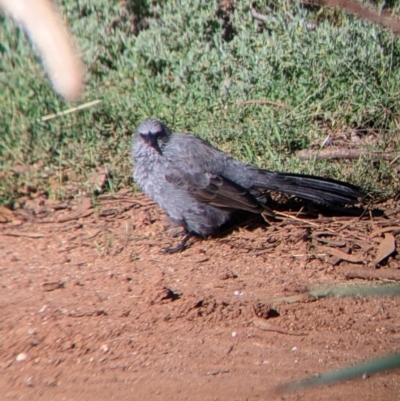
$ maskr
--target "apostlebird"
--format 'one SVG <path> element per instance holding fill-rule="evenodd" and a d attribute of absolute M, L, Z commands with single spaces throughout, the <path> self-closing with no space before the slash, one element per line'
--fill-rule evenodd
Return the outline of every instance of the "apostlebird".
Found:
<path fill-rule="evenodd" d="M 359 188 L 347 183 L 315 176 L 268 171 L 240 162 L 195 135 L 180 133 L 173 133 L 166 125 L 155 119 L 148 119 L 141 123 L 136 130 L 132 148 L 132 155 L 135 162 L 133 178 L 144 193 L 151 197 L 167 214 L 171 220 L 186 229 L 187 234 L 181 244 L 169 252 L 183 251 L 187 239 L 193 234 L 207 236 L 213 233 L 228 220 L 234 211 L 243 210 L 255 213 L 273 215 L 272 211 L 266 206 L 262 191 L 275 191 L 311 201 L 328 205 L 354 204 L 364 196 Z"/>

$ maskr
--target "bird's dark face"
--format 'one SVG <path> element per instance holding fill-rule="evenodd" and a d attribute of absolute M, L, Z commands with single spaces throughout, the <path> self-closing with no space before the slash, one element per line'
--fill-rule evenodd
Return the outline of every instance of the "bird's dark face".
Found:
<path fill-rule="evenodd" d="M 167 126 L 166 126 L 159 121 L 153 119 L 149 119 L 140 124 L 136 131 L 137 136 L 145 143 L 157 151 L 161 156 L 163 148 L 167 142 L 169 137 L 171 133 Z"/>

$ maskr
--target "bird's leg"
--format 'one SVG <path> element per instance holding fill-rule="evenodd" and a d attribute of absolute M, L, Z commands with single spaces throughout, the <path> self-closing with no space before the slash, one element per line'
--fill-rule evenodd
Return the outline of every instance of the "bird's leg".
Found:
<path fill-rule="evenodd" d="M 172 254 L 181 252 L 187 247 L 185 246 L 188 240 L 194 235 L 192 232 L 188 232 L 184 237 L 178 246 L 177 246 L 173 248 L 165 248 L 163 249 L 163 253 L 168 254 Z"/>
<path fill-rule="evenodd" d="M 269 225 L 273 225 L 271 223 L 271 216 L 272 218 L 271 214 L 267 213 L 263 213 L 265 212 L 261 213 L 261 215 L 266 223 Z M 275 218 L 275 213 L 274 216 Z"/>

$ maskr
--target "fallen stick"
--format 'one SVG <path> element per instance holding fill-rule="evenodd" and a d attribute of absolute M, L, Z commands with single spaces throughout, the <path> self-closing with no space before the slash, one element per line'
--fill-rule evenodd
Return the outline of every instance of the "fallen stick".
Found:
<path fill-rule="evenodd" d="M 387 280 L 400 281 L 400 271 L 392 270 L 388 271 L 379 269 L 380 270 L 369 270 L 362 269 L 358 270 L 351 270 L 345 273 L 346 279 L 354 279 L 377 280 Z"/>
<path fill-rule="evenodd" d="M 45 234 L 30 232 L 11 232 L 10 231 L 6 232 L 0 233 L 1 236 L 1 234 L 3 235 L 17 237 L 38 238 L 42 238 L 46 236 Z"/>
<path fill-rule="evenodd" d="M 236 104 L 239 106 L 252 105 L 269 105 L 277 107 L 282 108 L 288 109 L 288 106 L 285 104 L 280 102 L 276 102 L 268 100 L 255 99 L 252 99 L 244 101 L 240 101 Z"/>
<path fill-rule="evenodd" d="M 338 7 L 352 14 L 374 23 L 378 24 L 390 30 L 395 34 L 400 34 L 400 22 L 395 18 L 391 17 L 389 13 L 384 11 L 380 12 L 371 8 L 355 2 L 347 0 L 319 0 L 320 4 L 330 7 Z"/>

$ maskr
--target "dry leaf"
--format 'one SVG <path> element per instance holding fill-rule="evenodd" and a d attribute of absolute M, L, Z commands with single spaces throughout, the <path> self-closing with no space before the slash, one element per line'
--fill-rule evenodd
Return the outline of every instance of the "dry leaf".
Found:
<path fill-rule="evenodd" d="M 314 238 L 318 241 L 327 245 L 331 247 L 344 247 L 346 246 L 346 242 L 342 241 L 333 241 L 323 237 L 328 237 L 337 236 L 337 234 L 326 231 L 324 232 L 316 232 L 311 236 Z"/>
<path fill-rule="evenodd" d="M 374 262 L 374 266 L 378 265 L 380 263 L 394 252 L 396 248 L 395 245 L 395 237 L 390 233 L 385 233 L 384 239 L 380 242 L 377 252 L 377 254 Z"/>
<path fill-rule="evenodd" d="M 58 222 L 65 222 L 78 219 L 81 218 L 86 217 L 93 213 L 91 198 L 89 197 L 84 197 L 78 207 L 76 211 L 71 213 L 70 215 L 65 217 L 58 220 Z"/>
<path fill-rule="evenodd" d="M 361 263 L 365 262 L 365 258 L 361 255 L 357 254 L 348 254 L 346 253 L 333 248 L 323 247 L 323 251 L 334 257 L 353 263 Z"/>
<path fill-rule="evenodd" d="M 43 160 L 39 162 L 31 165 L 19 165 L 14 167 L 13 169 L 14 173 L 19 174 L 29 173 L 41 170 L 45 165 L 45 161 Z"/>
<path fill-rule="evenodd" d="M 104 167 L 97 169 L 97 171 L 90 177 L 89 182 L 90 187 L 92 192 L 101 192 L 105 185 L 107 181 L 109 173 L 108 169 Z"/>
<path fill-rule="evenodd" d="M 13 214 L 11 210 L 2 205 L 0 205 L 0 223 L 6 223 L 15 220 L 14 214 Z"/>
<path fill-rule="evenodd" d="M 387 232 L 394 231 L 400 231 L 400 226 L 388 226 L 390 227 L 386 227 L 374 230 L 369 236 L 371 238 L 375 237 L 376 236 L 380 235 Z"/>
<path fill-rule="evenodd" d="M 78 205 L 77 210 L 76 210 L 71 213 L 56 220 L 50 219 L 46 219 L 39 221 L 42 223 L 63 223 L 67 222 L 81 218 L 87 217 L 93 213 L 92 203 L 90 197 L 83 197 L 82 202 Z"/>
<path fill-rule="evenodd" d="M 61 281 L 56 281 L 58 282 L 48 282 L 42 283 L 42 287 L 44 291 L 48 292 L 53 291 L 57 289 L 64 289 L 65 287 L 65 283 Z"/>

